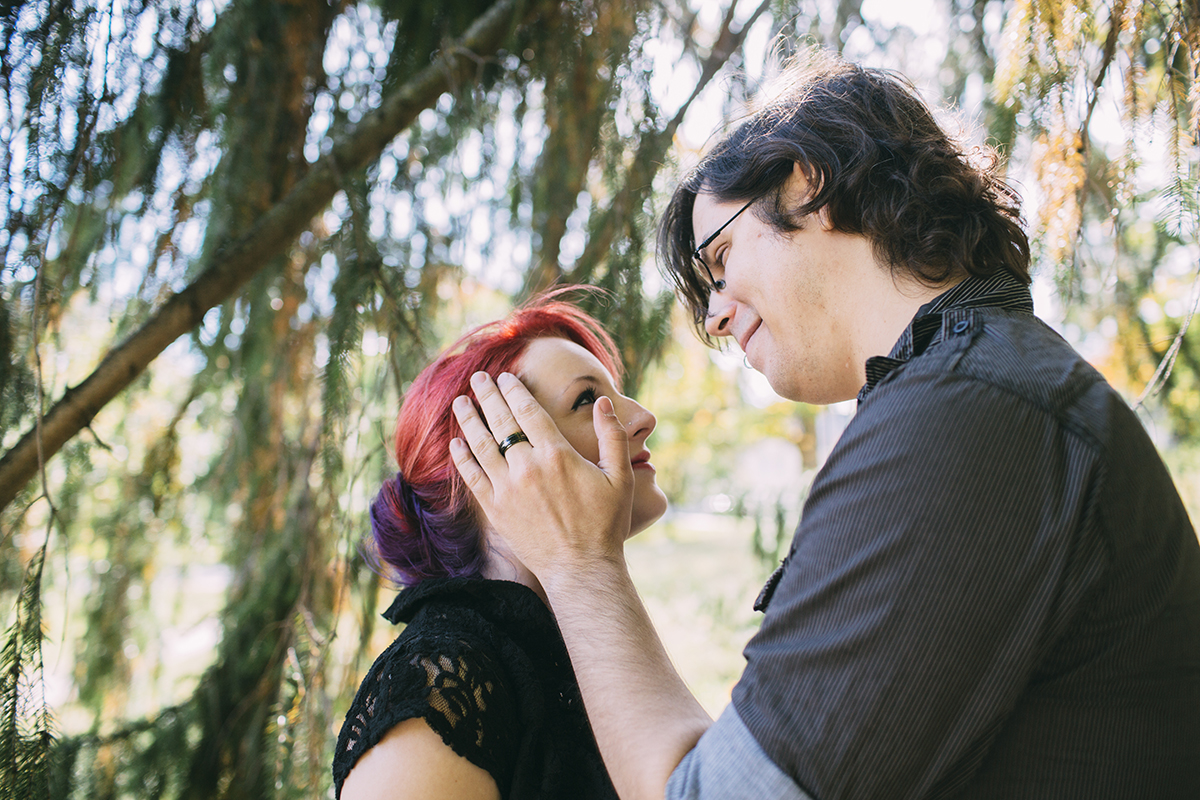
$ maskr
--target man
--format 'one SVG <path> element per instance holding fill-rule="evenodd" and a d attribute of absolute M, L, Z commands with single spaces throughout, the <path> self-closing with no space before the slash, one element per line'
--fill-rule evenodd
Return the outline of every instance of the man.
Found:
<path fill-rule="evenodd" d="M 540 580 L 563 631 L 606 764 L 622 798 L 1181 798 L 1200 798 L 1200 546 L 1170 478 L 1135 416 L 1098 374 L 1031 313 L 1028 244 L 1019 224 L 1017 200 L 987 164 L 972 164 L 939 127 L 909 85 L 887 74 L 819 57 L 787 96 L 757 113 L 713 149 L 677 190 L 663 221 L 660 246 L 682 297 L 709 337 L 732 337 L 783 397 L 822 404 L 858 396 L 858 412 L 815 480 L 789 556 L 760 596 L 764 624 L 745 649 L 747 666 L 721 719 L 712 724 L 674 672 L 629 580 L 622 553 L 632 479 L 625 433 L 603 397 L 593 413 L 603 450 L 599 469 L 574 456 L 515 377 L 478 375 L 474 387 L 489 430 L 467 397 L 454 404 L 466 440 L 451 445 L 456 463 L 487 515 Z M 501 456 L 495 443 L 520 430 L 530 439 Z"/>

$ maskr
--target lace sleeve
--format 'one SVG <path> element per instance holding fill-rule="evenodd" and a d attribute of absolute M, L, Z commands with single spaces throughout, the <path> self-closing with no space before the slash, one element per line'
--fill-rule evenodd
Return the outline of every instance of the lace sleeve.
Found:
<path fill-rule="evenodd" d="M 486 653 L 460 640 L 432 642 L 405 642 L 399 639 L 376 661 L 359 688 L 339 735 L 333 766 L 336 793 L 339 798 L 343 780 L 360 757 L 398 723 L 420 715 L 453 751 L 490 773 L 504 796 L 511 780 L 520 725 L 512 694 L 496 661 Z"/>

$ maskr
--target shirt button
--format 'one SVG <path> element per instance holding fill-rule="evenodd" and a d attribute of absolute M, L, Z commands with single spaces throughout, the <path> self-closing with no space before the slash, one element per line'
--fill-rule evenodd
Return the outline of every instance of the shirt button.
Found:
<path fill-rule="evenodd" d="M 969 321 L 963 320 L 955 324 L 953 328 L 953 333 L 960 334 L 966 332 L 969 327 Z"/>

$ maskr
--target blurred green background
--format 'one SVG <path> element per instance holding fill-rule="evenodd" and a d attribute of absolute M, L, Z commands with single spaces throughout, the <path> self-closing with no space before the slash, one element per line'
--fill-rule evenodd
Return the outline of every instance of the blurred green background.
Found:
<path fill-rule="evenodd" d="M 277 798 L 329 796 L 332 742 L 360 676 L 396 632 L 378 618 L 393 592 L 357 555 L 371 496 L 393 469 L 387 453 L 393 417 L 409 381 L 449 340 L 554 283 L 590 283 L 608 291 L 586 303 L 614 332 L 628 372 L 626 389 L 659 416 L 650 447 L 673 510 L 627 547 L 633 575 L 679 669 L 712 714 L 721 710 L 741 669 L 740 650 L 759 622 L 750 604 L 789 543 L 809 481 L 853 409 L 784 403 L 733 353 L 705 349 L 654 265 L 655 220 L 665 194 L 711 139 L 775 89 L 781 63 L 815 45 L 908 75 L 977 159 L 994 147 L 1023 199 L 1035 255 L 1037 309 L 1130 399 L 1161 448 L 1191 509 L 1200 497 L 1200 351 L 1189 328 L 1197 303 L 1197 83 L 1200 19 L 1193 4 L 1006 2 L 995 0 L 488 2 L 272 0 L 35 0 L 0 4 L 0 548 L 0 797 Z"/>

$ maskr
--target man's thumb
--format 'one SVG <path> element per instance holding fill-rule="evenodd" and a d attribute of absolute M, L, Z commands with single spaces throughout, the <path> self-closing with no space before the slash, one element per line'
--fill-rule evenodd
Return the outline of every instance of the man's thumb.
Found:
<path fill-rule="evenodd" d="M 597 400 L 594 409 L 594 426 L 597 434 L 599 447 L 599 466 L 606 474 L 613 475 L 630 470 L 628 435 L 624 426 L 617 416 L 611 399 L 605 395 Z"/>

